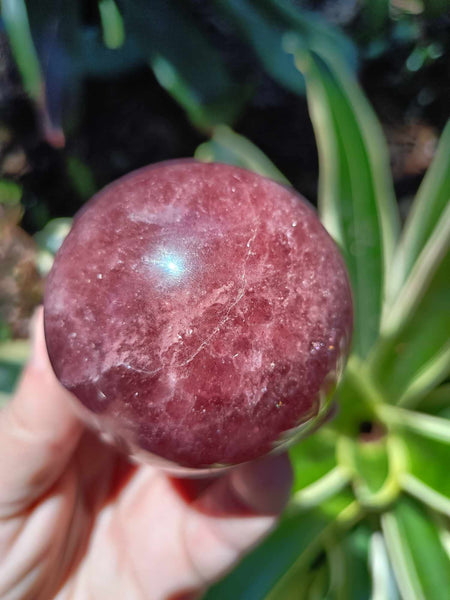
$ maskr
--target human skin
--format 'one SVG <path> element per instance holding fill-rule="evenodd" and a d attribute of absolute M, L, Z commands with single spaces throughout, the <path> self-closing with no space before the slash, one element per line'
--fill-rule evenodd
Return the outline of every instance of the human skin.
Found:
<path fill-rule="evenodd" d="M 185 600 L 198 597 L 210 584 L 233 566 L 239 558 L 271 530 L 288 499 L 292 478 L 289 462 L 285 455 L 265 459 L 238 467 L 215 479 L 186 481 L 173 478 L 150 465 L 135 466 L 88 431 L 73 411 L 71 394 L 58 383 L 49 364 L 44 341 L 41 310 L 35 317 L 32 357 L 24 372 L 13 399 L 0 413 L 0 599 L 5 600 L 94 599 L 99 600 Z"/>

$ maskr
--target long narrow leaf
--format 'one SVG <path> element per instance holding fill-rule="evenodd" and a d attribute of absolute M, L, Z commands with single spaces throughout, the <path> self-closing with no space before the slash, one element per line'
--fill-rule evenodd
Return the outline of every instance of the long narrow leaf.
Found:
<path fill-rule="evenodd" d="M 385 284 L 385 279 L 398 231 L 398 217 L 393 197 L 392 181 L 389 176 L 387 152 L 375 116 L 355 81 L 347 74 L 342 66 L 337 69 L 334 61 L 327 63 L 316 54 L 297 51 L 297 64 L 306 76 L 308 103 L 318 142 L 320 163 L 319 206 L 323 222 L 342 249 L 349 271 L 355 296 L 355 320 L 354 351 L 362 357 L 366 356 L 377 338 L 379 329 Z"/>
<path fill-rule="evenodd" d="M 443 596 L 450 588 L 450 560 L 443 547 L 440 538 L 438 529 L 420 504 L 413 500 L 405 497 L 399 500 L 391 512 L 385 514 L 382 518 L 382 524 L 387 546 L 402 596 L 406 600 L 442 600 Z"/>
<path fill-rule="evenodd" d="M 345 468 L 338 464 L 335 449 L 336 433 L 325 427 L 295 446 L 290 451 L 290 456 L 294 471 L 293 496 L 291 500 L 291 504 L 298 507 L 307 508 L 321 505 L 324 501 L 341 491 L 349 482 L 349 472 Z"/>
<path fill-rule="evenodd" d="M 450 322 L 449 295 L 450 254 L 449 250 L 450 228 L 442 219 L 440 225 L 430 238 L 394 306 L 389 322 L 393 328 L 385 330 L 371 358 L 371 372 L 388 402 L 411 406 L 418 402 L 431 388 L 445 379 L 449 371 L 450 346 L 449 341 Z M 446 211 L 450 218 L 450 204 Z"/>
<path fill-rule="evenodd" d="M 344 535 L 344 530 L 335 530 L 331 525 L 325 529 L 316 544 L 312 545 L 309 552 L 301 553 L 291 567 L 280 580 L 267 597 L 267 600 L 277 600 L 290 595 L 295 588 L 298 582 L 305 575 L 305 568 L 312 557 L 311 550 L 315 551 L 322 546 L 322 544 L 326 546 L 334 540 L 337 535 Z M 307 597 L 317 599 L 326 597 L 326 591 L 328 584 L 325 570 L 316 582 L 317 588 L 308 590 L 309 594 Z M 350 519 L 345 518 L 346 523 L 346 527 L 351 527 L 358 512 L 356 505 L 356 501 L 341 512 L 341 516 L 346 513 L 351 515 Z M 331 576 L 333 576 L 333 561 L 331 556 L 330 564 Z M 319 595 L 313 594 L 316 590 Z"/>
<path fill-rule="evenodd" d="M 370 569 L 373 583 L 371 600 L 398 600 L 399 596 L 398 590 L 392 568 L 387 553 L 385 542 L 382 533 L 378 531 L 372 535 L 370 547 Z"/>
<path fill-rule="evenodd" d="M 336 600 L 358 600 L 368 596 L 371 585 L 370 573 L 368 568 L 369 562 L 368 556 L 371 530 L 364 524 L 358 524 L 357 526 L 345 534 L 341 534 L 340 539 L 331 537 L 327 545 L 327 552 L 329 559 L 331 578 L 330 586 L 331 590 L 330 597 Z"/>
<path fill-rule="evenodd" d="M 292 92 L 303 95 L 305 91 L 303 77 L 296 72 L 293 60 L 284 50 L 285 38 L 294 33 L 300 37 L 307 48 L 318 50 L 325 46 L 331 47 L 333 53 L 342 56 L 349 66 L 356 67 L 356 51 L 352 42 L 343 34 L 334 29 L 331 25 L 318 17 L 283 0 L 214 0 L 216 6 L 226 17 L 230 18 L 257 55 L 265 69 L 273 79 Z"/>
<path fill-rule="evenodd" d="M 295 93 L 303 95 L 305 90 L 303 78 L 297 76 L 295 67 L 292 58 L 285 53 L 282 46 L 282 38 L 285 28 L 276 22 L 267 20 L 251 0 L 215 0 L 214 2 L 218 9 L 231 18 L 243 37 L 248 41 L 268 73 L 280 84 Z"/>
<path fill-rule="evenodd" d="M 327 530 L 332 527 L 336 519 L 345 518 L 354 518 L 355 514 L 352 495 L 348 493 L 343 492 L 336 497 L 323 503 L 320 507 L 312 510 L 297 512 L 284 518 L 278 528 L 264 542 L 242 561 L 239 566 L 219 583 L 212 587 L 205 597 L 205 600 L 228 600 L 232 598 L 238 600 L 263 600 L 285 576 L 289 578 L 289 573 L 297 573 L 299 568 L 316 553 Z"/>
<path fill-rule="evenodd" d="M 446 383 L 436 388 L 423 398 L 417 408 L 422 411 L 429 414 L 445 418 L 450 419 L 450 383 Z"/>
<path fill-rule="evenodd" d="M 286 519 L 280 526 L 263 544 L 247 557 L 242 562 L 233 572 L 209 591 L 206 596 L 206 600 L 231 600 L 229 599 L 263 600 L 291 567 L 307 552 L 316 551 L 318 542 L 329 522 L 323 515 L 308 512 Z"/>
<path fill-rule="evenodd" d="M 378 409 L 381 417 L 388 423 L 403 429 L 417 433 L 428 438 L 448 443 L 450 439 L 450 420 L 448 419 L 391 406 L 387 404 Z"/>
<path fill-rule="evenodd" d="M 2 0 L 1 5 L 1 15 L 5 25 L 10 43 L 19 71 L 21 75 L 24 88 L 33 100 L 40 101 L 43 93 L 43 84 L 41 70 L 31 33 L 25 0 Z"/>
<path fill-rule="evenodd" d="M 130 0 L 123 4 L 122 13 L 126 29 L 132 31 L 142 51 L 146 56 L 159 82 L 184 108 L 193 122 L 205 129 L 222 122 L 230 122 L 236 115 L 244 99 L 241 89 L 233 83 L 220 55 L 182 5 L 174 0 Z"/>
<path fill-rule="evenodd" d="M 284 176 L 262 151 L 245 137 L 236 133 L 230 128 L 224 125 L 215 127 L 211 140 L 200 145 L 195 152 L 195 158 L 207 162 L 221 162 L 238 166 L 248 169 L 286 185 L 290 185 L 288 181 Z"/>
<path fill-rule="evenodd" d="M 122 46 L 125 40 L 125 32 L 121 15 L 117 5 L 114 0 L 99 0 L 99 10 L 103 32 L 103 38 L 105 46 L 110 49 L 116 49 Z"/>
<path fill-rule="evenodd" d="M 388 291 L 388 305 L 392 304 L 413 268 L 417 259 L 433 232 L 450 200 L 450 120 L 443 131 L 437 152 L 431 165 L 420 187 L 409 215 L 396 253 L 391 272 Z"/>
<path fill-rule="evenodd" d="M 408 473 L 403 475 L 401 483 L 408 492 L 442 512 L 450 515 L 450 481 L 448 477 L 448 465 L 450 461 L 450 421 L 447 441 L 435 439 L 415 433 L 409 432 L 403 436 L 406 445 L 408 456 Z"/>

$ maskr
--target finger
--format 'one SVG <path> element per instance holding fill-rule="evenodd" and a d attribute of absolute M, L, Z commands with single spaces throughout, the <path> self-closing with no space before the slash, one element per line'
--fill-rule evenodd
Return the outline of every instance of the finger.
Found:
<path fill-rule="evenodd" d="M 288 501 L 293 478 L 291 466 L 287 455 L 279 455 L 246 464 L 234 470 L 207 489 L 205 493 L 194 501 L 184 523 L 184 532 L 185 544 L 193 567 L 207 586 L 230 569 L 241 557 L 258 543 L 275 525 L 278 517 Z"/>
<path fill-rule="evenodd" d="M 242 466 L 213 481 L 194 483 L 171 479 L 152 467 L 141 467 L 117 499 L 116 509 L 104 515 L 102 527 L 91 546 L 83 577 L 87 588 L 95 590 L 94 597 L 115 597 L 111 583 L 119 570 L 126 574 L 125 564 L 130 565 L 128 578 L 124 575 L 129 590 L 139 589 L 142 594 L 157 600 L 195 598 L 227 571 L 264 536 L 274 527 L 279 513 L 286 504 L 292 482 L 291 466 L 285 455 Z M 126 597 L 133 597 L 131 590 Z"/>
<path fill-rule="evenodd" d="M 54 375 L 48 359 L 43 332 L 43 320 L 42 309 L 38 310 L 34 320 L 32 336 L 33 340 L 31 357 L 12 400 L 0 413 L 0 518 L 10 516 L 25 509 L 54 484 L 65 468 L 76 446 L 83 427 L 72 408 L 70 394 L 59 384 Z"/>

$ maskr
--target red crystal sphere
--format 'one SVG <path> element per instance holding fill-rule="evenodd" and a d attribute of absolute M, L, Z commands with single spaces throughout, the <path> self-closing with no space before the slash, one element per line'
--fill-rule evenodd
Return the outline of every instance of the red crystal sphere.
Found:
<path fill-rule="evenodd" d="M 79 399 L 99 429 L 142 460 L 154 456 L 191 469 L 231 465 L 259 457 L 281 446 L 321 412 L 338 376 L 349 347 L 352 327 L 352 299 L 346 268 L 334 243 L 320 223 L 313 209 L 295 191 L 251 172 L 231 166 L 186 160 L 162 163 L 133 172 L 103 189 L 77 215 L 72 229 L 58 253 L 48 279 L 45 297 L 45 333 L 50 360 L 59 381 Z"/>

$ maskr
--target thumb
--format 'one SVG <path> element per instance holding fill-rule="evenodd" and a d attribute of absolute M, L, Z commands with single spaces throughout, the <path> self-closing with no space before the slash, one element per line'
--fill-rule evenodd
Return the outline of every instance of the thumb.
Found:
<path fill-rule="evenodd" d="M 293 478 L 292 469 L 287 454 L 272 456 L 243 465 L 233 470 L 213 484 L 192 503 L 186 519 L 184 528 L 185 544 L 189 550 L 191 563 L 206 585 L 214 581 L 230 569 L 246 553 L 268 534 L 275 525 L 278 517 L 288 501 Z"/>
<path fill-rule="evenodd" d="M 55 483 L 67 465 L 78 442 L 83 426 L 75 415 L 70 403 L 71 395 L 59 383 L 53 373 L 47 354 L 43 330 L 43 312 L 41 307 L 36 313 L 33 324 L 31 357 L 24 371 L 12 400 L 0 413 L 0 518 L 6 518 L 24 510 Z"/>

